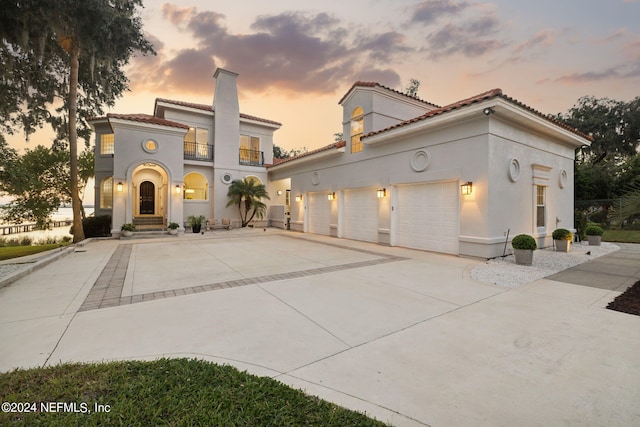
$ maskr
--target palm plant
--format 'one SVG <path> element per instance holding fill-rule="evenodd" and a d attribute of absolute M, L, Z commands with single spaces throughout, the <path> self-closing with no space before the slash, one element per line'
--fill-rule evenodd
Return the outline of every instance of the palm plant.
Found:
<path fill-rule="evenodd" d="M 249 178 L 242 180 L 236 180 L 232 181 L 227 194 L 228 200 L 227 207 L 234 205 L 238 206 L 241 222 L 241 226 L 246 227 L 252 221 L 254 217 L 261 219 L 266 212 L 267 206 L 260 200 L 264 198 L 270 199 L 265 187 L 263 184 L 259 184 L 256 180 Z"/>

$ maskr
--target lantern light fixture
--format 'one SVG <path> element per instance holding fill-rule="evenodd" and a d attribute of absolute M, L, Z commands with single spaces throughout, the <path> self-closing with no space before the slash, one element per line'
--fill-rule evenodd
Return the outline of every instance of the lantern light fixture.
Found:
<path fill-rule="evenodd" d="M 176 194 L 180 194 L 182 190 L 181 186 L 180 185 L 176 185 L 175 188 L 175 190 Z"/>
<path fill-rule="evenodd" d="M 336 193 L 334 192 L 328 194 L 328 200 L 331 201 L 335 200 L 336 196 Z"/>
<path fill-rule="evenodd" d="M 123 184 L 122 182 L 118 182 L 116 186 L 117 193 L 118 192 L 122 192 L 123 190 Z"/>
<path fill-rule="evenodd" d="M 384 198 L 386 195 L 386 189 L 384 188 L 377 190 L 377 197 L 380 198 Z"/>
<path fill-rule="evenodd" d="M 297 202 L 301 202 L 302 200 L 302 195 L 299 194 L 295 196 L 295 201 Z"/>
<path fill-rule="evenodd" d="M 470 195 L 472 192 L 472 186 L 473 186 L 472 182 L 468 181 L 461 185 L 461 191 L 462 195 Z"/>

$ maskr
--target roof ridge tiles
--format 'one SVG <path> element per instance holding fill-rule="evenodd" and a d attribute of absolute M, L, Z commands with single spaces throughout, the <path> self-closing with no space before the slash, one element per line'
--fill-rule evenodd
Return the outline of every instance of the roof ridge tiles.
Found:
<path fill-rule="evenodd" d="M 356 81 L 340 100 L 337 104 L 341 104 L 350 92 L 357 87 L 370 87 L 372 88 L 379 87 L 383 89 L 408 98 L 428 105 L 434 107 L 439 108 L 439 106 L 433 103 L 424 100 L 416 96 L 412 96 L 400 91 L 388 87 L 376 82 Z"/>
<path fill-rule="evenodd" d="M 173 100 L 165 98 L 156 98 L 156 103 L 161 102 L 200 110 L 210 112 L 214 112 L 214 109 L 212 105 L 195 103 L 183 101 Z M 244 113 L 240 113 L 240 117 L 245 119 L 252 120 L 275 125 L 282 126 L 282 123 L 277 122 L 272 120 L 262 118 Z"/>

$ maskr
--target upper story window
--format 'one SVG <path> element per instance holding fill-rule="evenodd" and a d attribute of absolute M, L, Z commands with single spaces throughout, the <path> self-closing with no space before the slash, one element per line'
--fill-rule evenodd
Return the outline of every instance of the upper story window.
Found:
<path fill-rule="evenodd" d="M 110 155 L 114 154 L 114 134 L 113 133 L 109 134 L 100 134 L 100 155 Z"/>
<path fill-rule="evenodd" d="M 184 138 L 184 142 L 187 143 L 208 144 L 208 129 L 202 128 L 198 128 L 190 127 Z"/>
<path fill-rule="evenodd" d="M 240 148 L 239 159 L 241 164 L 248 165 L 261 165 L 264 163 L 263 154 L 260 148 L 260 138 L 252 136 L 244 135 L 240 135 Z"/>
<path fill-rule="evenodd" d="M 356 153 L 362 151 L 363 148 L 361 140 L 363 133 L 364 126 L 363 125 L 363 111 L 361 107 L 356 107 L 353 112 L 351 116 L 351 123 L 350 127 L 351 131 L 351 153 Z"/>

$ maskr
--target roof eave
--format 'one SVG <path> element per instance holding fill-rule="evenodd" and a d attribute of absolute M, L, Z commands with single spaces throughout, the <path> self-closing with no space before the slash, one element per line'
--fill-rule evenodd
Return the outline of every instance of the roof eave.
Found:
<path fill-rule="evenodd" d="M 494 110 L 494 114 L 498 114 L 524 126 L 552 136 L 556 139 L 572 147 L 577 148 L 591 143 L 589 140 L 572 131 L 552 122 L 548 119 L 501 97 L 493 97 L 470 105 L 460 107 L 454 110 L 446 111 L 436 115 L 422 119 L 416 118 L 416 122 L 390 129 L 374 135 L 362 137 L 362 142 L 367 145 L 376 145 L 416 134 L 431 128 L 442 126 L 474 115 L 484 115 L 484 109 L 490 107 Z"/>
<path fill-rule="evenodd" d="M 260 120 L 256 120 L 249 118 L 240 116 L 240 122 L 251 124 L 259 126 L 266 127 L 276 130 L 283 126 L 279 123 L 275 122 L 271 122 Z"/>
<path fill-rule="evenodd" d="M 109 123 L 114 130 L 114 125 L 119 126 L 125 127 L 129 127 L 142 128 L 140 127 L 157 129 L 159 130 L 170 131 L 185 134 L 189 129 L 181 127 L 155 123 L 151 123 L 133 120 L 117 118 L 109 118 Z"/>
<path fill-rule="evenodd" d="M 339 155 L 345 152 L 345 147 L 344 147 L 330 149 L 298 158 L 269 167 L 269 170 L 278 171 L 284 170 L 290 167 L 299 166 L 300 164 L 313 162 L 326 159 L 334 156 Z"/>

